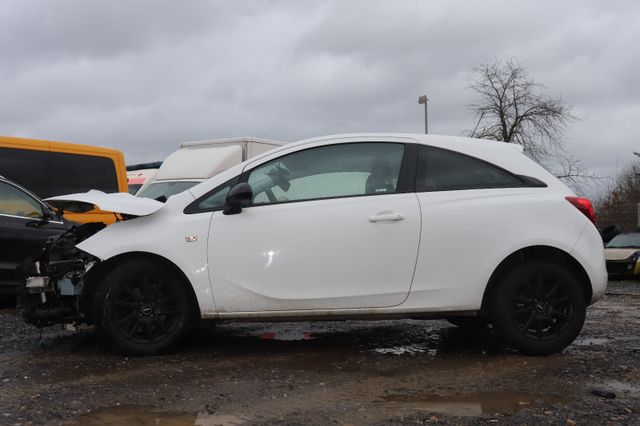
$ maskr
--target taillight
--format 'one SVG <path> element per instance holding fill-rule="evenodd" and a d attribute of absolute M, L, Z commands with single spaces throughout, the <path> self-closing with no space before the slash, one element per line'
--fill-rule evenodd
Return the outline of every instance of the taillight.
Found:
<path fill-rule="evenodd" d="M 575 207 L 583 213 L 589 220 L 595 224 L 596 220 L 596 213 L 594 208 L 592 204 L 589 199 L 572 196 L 568 196 L 564 198 L 571 203 Z"/>

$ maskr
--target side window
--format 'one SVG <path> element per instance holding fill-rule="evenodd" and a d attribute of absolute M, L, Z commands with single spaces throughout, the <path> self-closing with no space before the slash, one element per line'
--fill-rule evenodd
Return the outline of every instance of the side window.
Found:
<path fill-rule="evenodd" d="M 444 149 L 420 146 L 419 152 L 416 188 L 417 192 L 471 189 L 520 187 L 525 186 L 523 181 L 514 175 L 496 166 L 479 159 Z"/>
<path fill-rule="evenodd" d="M 0 150 L 0 175 L 14 182 L 19 184 L 40 197 L 44 198 L 52 196 L 49 166 L 50 152 L 42 150 L 30 150 L 14 148 L 6 148 L 2 147 Z"/>
<path fill-rule="evenodd" d="M 257 167 L 251 171 L 248 180 L 254 194 L 254 205 L 339 197 L 374 195 L 392 193 L 396 191 L 405 145 L 397 143 L 351 143 L 313 148 L 287 155 Z"/>
<path fill-rule="evenodd" d="M 84 155 L 54 152 L 50 152 L 50 176 L 53 195 L 58 195 L 82 192 L 94 189 L 109 193 L 112 192 L 118 192 L 118 182 L 114 162 L 110 158 L 90 155 Z"/>
<path fill-rule="evenodd" d="M 42 206 L 37 201 L 27 194 L 10 185 L 0 182 L 0 214 L 30 218 L 41 218 L 44 216 Z"/>
<path fill-rule="evenodd" d="M 226 198 L 231 188 L 239 181 L 239 177 L 237 176 L 215 188 L 191 204 L 185 209 L 184 213 L 189 214 L 200 213 L 222 209 L 225 204 Z"/>
<path fill-rule="evenodd" d="M 95 189 L 107 192 L 118 192 L 118 181 L 115 165 L 112 159 L 106 157 L 34 150 L 7 148 L 0 148 L 0 175 L 17 183 L 42 198 L 71 193 L 85 192 L 91 189 Z"/>

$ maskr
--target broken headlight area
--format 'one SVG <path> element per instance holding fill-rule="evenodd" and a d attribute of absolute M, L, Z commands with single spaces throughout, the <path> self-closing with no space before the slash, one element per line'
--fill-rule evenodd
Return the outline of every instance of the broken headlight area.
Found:
<path fill-rule="evenodd" d="M 26 321 L 38 327 L 42 327 L 59 323 L 83 322 L 83 314 L 80 308 L 80 304 L 83 287 L 83 278 L 88 270 L 99 260 L 75 247 L 77 244 L 103 229 L 106 225 L 99 223 L 90 223 L 70 227 L 67 231 L 60 235 L 48 239 L 40 255 L 34 259 L 27 259 L 21 267 L 26 278 L 19 295 L 19 305 L 23 310 L 23 315 Z"/>

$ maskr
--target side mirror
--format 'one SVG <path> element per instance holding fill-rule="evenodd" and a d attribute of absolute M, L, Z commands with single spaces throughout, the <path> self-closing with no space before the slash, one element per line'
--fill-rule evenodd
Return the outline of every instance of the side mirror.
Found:
<path fill-rule="evenodd" d="M 48 221 L 57 221 L 61 220 L 62 216 L 62 214 L 61 213 L 57 211 L 57 209 L 51 207 L 47 204 L 46 203 L 43 207 L 43 220 Z"/>
<path fill-rule="evenodd" d="M 243 207 L 246 207 L 250 205 L 253 199 L 253 192 L 251 186 L 247 183 L 239 183 L 232 187 L 227 196 L 226 199 L 225 209 L 223 210 L 223 214 L 228 215 L 241 213 Z"/>
<path fill-rule="evenodd" d="M 42 211 L 43 209 L 43 213 L 42 217 L 44 221 L 45 220 L 50 221 L 55 219 L 55 215 L 53 211 L 45 206 L 43 206 Z"/>
<path fill-rule="evenodd" d="M 60 208 L 55 207 L 48 203 L 45 203 L 44 207 L 42 208 L 43 212 L 42 216 L 47 220 L 51 221 L 52 220 L 62 220 L 62 216 L 64 216 L 64 210 Z"/>

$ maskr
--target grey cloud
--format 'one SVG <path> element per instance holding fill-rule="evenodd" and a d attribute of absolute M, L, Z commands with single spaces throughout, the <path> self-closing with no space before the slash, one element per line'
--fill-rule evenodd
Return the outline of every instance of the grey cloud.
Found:
<path fill-rule="evenodd" d="M 57 139 L 122 148 L 130 162 L 155 160 L 164 157 L 182 141 L 227 136 L 252 135 L 288 140 L 329 133 L 356 131 L 423 131 L 423 108 L 417 104 L 417 96 L 428 93 L 430 130 L 435 133 L 458 134 L 474 125 L 467 106 L 474 98 L 465 81 L 473 66 L 502 57 L 516 57 L 536 79 L 546 85 L 550 96 L 561 96 L 582 118 L 566 132 L 570 149 L 594 170 L 614 170 L 635 144 L 640 87 L 635 80 L 640 58 L 635 52 L 640 33 L 640 7 L 633 1 L 489 1 L 245 1 L 241 2 L 167 1 L 92 2 L 81 0 L 36 2 L 16 0 L 0 4 L 0 134 Z"/>

